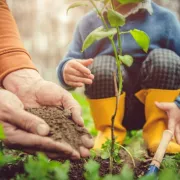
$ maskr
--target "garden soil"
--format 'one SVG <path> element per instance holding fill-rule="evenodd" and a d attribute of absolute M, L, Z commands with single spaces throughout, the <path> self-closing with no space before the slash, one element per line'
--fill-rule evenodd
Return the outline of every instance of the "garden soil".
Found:
<path fill-rule="evenodd" d="M 120 153 L 121 159 L 123 160 L 121 164 L 114 163 L 113 172 L 113 174 L 119 174 L 122 169 L 122 167 L 125 163 L 126 164 L 134 170 L 135 176 L 136 177 L 140 177 L 144 175 L 146 173 L 150 163 L 152 159 L 148 157 L 144 158 L 142 161 L 136 160 L 136 167 L 133 167 L 132 162 L 128 156 L 128 154 L 123 150 L 121 150 Z M 16 164 L 8 165 L 0 169 L 0 180 L 11 180 L 13 177 L 14 179 L 16 175 L 25 173 L 24 172 L 24 166 L 23 161 L 20 161 L 20 162 Z M 87 159 L 79 159 L 81 160 L 71 161 L 70 165 L 69 180 L 85 180 L 84 175 L 85 171 L 84 170 L 84 164 L 89 160 Z M 105 176 L 105 175 L 109 174 L 109 159 L 104 160 L 99 157 L 97 157 L 96 156 L 95 161 L 99 163 L 100 165 L 99 173 L 101 177 Z M 64 162 L 64 160 L 60 161 L 63 162 Z M 24 154 L 24 156 L 28 156 L 26 155 Z"/>
<path fill-rule="evenodd" d="M 120 156 L 122 160 L 123 160 L 121 164 L 115 163 L 114 162 L 113 171 L 113 175 L 118 174 L 121 172 L 122 168 L 122 166 L 126 164 L 127 165 L 133 169 L 134 173 L 136 178 L 143 176 L 147 171 L 152 158 L 148 157 L 141 161 L 137 160 L 134 162 L 136 162 L 136 166 L 134 168 L 132 162 L 128 156 L 130 156 L 123 150 L 120 151 Z M 69 179 L 72 180 L 85 180 L 84 175 L 84 164 L 85 164 L 87 160 L 81 159 L 82 160 L 75 161 L 71 161 L 71 163 L 69 175 Z M 96 157 L 95 160 L 97 162 L 100 164 L 99 175 L 102 177 L 110 173 L 109 170 L 109 159 L 101 159 L 100 157 Z"/>

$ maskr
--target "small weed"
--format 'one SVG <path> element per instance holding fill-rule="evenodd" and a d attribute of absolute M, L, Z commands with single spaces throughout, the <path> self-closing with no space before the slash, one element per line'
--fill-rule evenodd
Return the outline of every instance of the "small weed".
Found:
<path fill-rule="evenodd" d="M 162 163 L 161 164 L 162 169 L 170 169 L 175 172 L 177 172 L 179 170 L 180 162 L 180 153 L 173 155 L 166 155 L 164 158 Z"/>
<path fill-rule="evenodd" d="M 16 157 L 11 156 L 13 155 L 4 155 L 1 151 L 0 153 L 0 168 L 6 165 L 11 164 L 15 164 L 18 160 L 18 158 Z"/>
<path fill-rule="evenodd" d="M 102 146 L 100 153 L 101 158 L 104 159 L 109 159 L 111 155 L 110 148 L 111 150 L 111 142 L 112 144 L 111 140 L 107 139 L 107 140 Z M 113 159 L 116 163 L 120 164 L 122 162 L 120 157 L 119 152 L 121 148 L 120 144 L 119 143 L 115 143 L 114 146 L 114 150 Z"/>
<path fill-rule="evenodd" d="M 100 164 L 95 161 L 90 159 L 85 165 L 85 168 L 86 172 L 84 174 L 84 178 L 85 176 L 86 180 L 99 180 L 101 179 L 99 175 L 99 172 Z"/>
<path fill-rule="evenodd" d="M 81 94 L 76 92 L 73 92 L 72 94 L 73 96 L 78 102 L 81 105 L 82 109 L 82 115 L 84 122 L 85 126 L 91 134 L 92 136 L 96 136 L 97 135 L 97 131 L 94 126 L 93 120 L 90 112 L 90 108 L 88 103 L 84 95 Z"/>

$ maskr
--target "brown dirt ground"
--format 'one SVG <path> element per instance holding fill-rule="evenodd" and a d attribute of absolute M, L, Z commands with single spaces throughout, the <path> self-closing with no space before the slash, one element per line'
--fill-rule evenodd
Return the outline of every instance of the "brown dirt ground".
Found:
<path fill-rule="evenodd" d="M 83 178 L 84 170 L 84 165 L 86 161 L 82 159 L 81 160 L 72 162 L 71 163 L 69 175 L 69 179 L 72 180 L 85 180 L 84 176 Z M 142 161 L 136 161 L 136 166 L 137 167 L 133 168 L 135 175 L 135 177 L 140 177 L 144 175 L 147 171 L 150 163 L 150 158 L 148 158 Z M 98 156 L 95 160 L 100 163 L 100 168 L 99 173 L 101 177 L 105 176 L 105 175 L 109 174 L 109 159 L 104 160 L 99 157 Z M 126 159 L 122 159 L 124 160 L 122 164 L 120 164 L 114 163 L 113 174 L 119 174 L 121 170 L 123 165 L 127 164 L 130 167 L 132 167 L 132 162 L 130 162 L 128 158 Z M 124 158 L 123 156 L 122 158 Z"/>
<path fill-rule="evenodd" d="M 144 160 L 135 160 L 136 166 L 137 167 L 133 167 L 132 162 L 130 159 L 128 154 L 123 150 L 120 151 L 120 156 L 123 161 L 122 164 L 120 164 L 114 163 L 113 174 L 119 174 L 121 170 L 123 165 L 127 164 L 128 166 L 132 168 L 135 174 L 135 177 L 140 177 L 144 175 L 146 173 L 150 163 L 151 159 L 149 156 L 145 157 L 144 156 Z M 0 180 L 9 180 L 13 178 L 18 174 L 23 174 L 24 172 L 24 165 L 22 161 L 21 161 L 16 164 L 8 165 L 2 168 L 0 168 Z M 84 175 L 84 164 L 89 160 L 87 159 L 79 159 L 81 160 L 71 161 L 70 165 L 69 180 L 85 180 Z M 109 174 L 109 159 L 104 160 L 99 157 L 96 157 L 95 160 L 96 161 L 100 164 L 100 168 L 99 173 L 101 177 L 106 176 L 104 175 Z M 63 160 L 60 162 L 64 162 L 66 160 Z"/>

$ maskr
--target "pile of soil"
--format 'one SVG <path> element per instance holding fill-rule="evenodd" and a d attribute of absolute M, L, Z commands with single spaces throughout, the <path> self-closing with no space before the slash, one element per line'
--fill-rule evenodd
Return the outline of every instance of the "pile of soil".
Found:
<path fill-rule="evenodd" d="M 50 132 L 49 137 L 57 141 L 63 142 L 67 142 L 69 144 L 78 151 L 79 151 L 79 147 L 82 145 L 81 136 L 84 135 L 88 135 L 90 138 L 91 136 L 85 128 L 83 127 L 78 126 L 72 119 L 71 112 L 68 110 L 64 110 L 63 108 L 59 107 L 53 107 L 43 106 L 45 107 L 37 108 L 33 108 L 27 109 L 27 111 L 45 120 L 50 127 Z"/>

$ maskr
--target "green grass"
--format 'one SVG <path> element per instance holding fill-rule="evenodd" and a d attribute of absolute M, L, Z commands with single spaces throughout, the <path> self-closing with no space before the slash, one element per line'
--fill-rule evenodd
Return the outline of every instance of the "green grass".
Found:
<path fill-rule="evenodd" d="M 82 115 L 84 122 L 85 126 L 91 134 L 92 136 L 96 136 L 97 134 L 97 132 L 94 126 L 93 120 L 90 112 L 90 108 L 85 96 L 79 93 L 75 92 L 72 93 L 72 94 L 74 98 L 78 101 L 82 108 Z"/>

